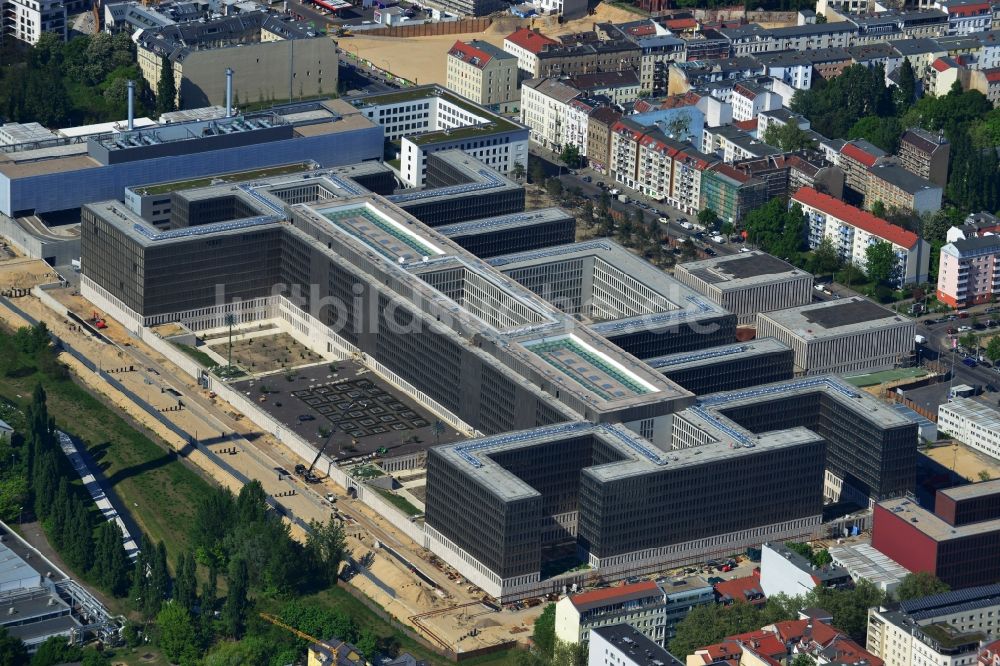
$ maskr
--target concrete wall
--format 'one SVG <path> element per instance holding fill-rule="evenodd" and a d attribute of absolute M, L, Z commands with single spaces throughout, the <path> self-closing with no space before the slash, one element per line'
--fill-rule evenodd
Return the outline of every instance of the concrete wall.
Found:
<path fill-rule="evenodd" d="M 22 253 L 32 258 L 42 259 L 54 266 L 68 266 L 72 260 L 80 258 L 80 236 L 68 237 L 64 239 L 44 238 L 31 233 L 15 220 L 4 214 L 0 214 L 0 236 L 6 239 Z"/>

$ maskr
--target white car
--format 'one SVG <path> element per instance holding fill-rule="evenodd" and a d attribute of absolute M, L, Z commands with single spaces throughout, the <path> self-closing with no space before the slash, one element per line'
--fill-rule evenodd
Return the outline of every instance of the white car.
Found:
<path fill-rule="evenodd" d="M 961 333 L 968 332 L 973 330 L 971 326 L 962 326 L 957 329 L 959 333 Z"/>
<path fill-rule="evenodd" d="M 741 247 L 739 250 L 740 253 L 744 253 L 751 252 L 751 249 L 744 246 L 745 247 Z"/>
<path fill-rule="evenodd" d="M 658 222 L 662 224 L 668 224 L 669 222 L 669 218 L 664 216 L 662 216 L 658 218 Z"/>

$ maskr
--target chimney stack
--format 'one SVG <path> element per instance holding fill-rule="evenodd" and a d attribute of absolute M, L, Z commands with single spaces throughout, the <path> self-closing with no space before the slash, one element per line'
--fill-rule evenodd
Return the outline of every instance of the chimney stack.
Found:
<path fill-rule="evenodd" d="M 233 78 L 233 70 L 227 66 L 226 73 L 226 110 L 225 117 L 228 118 L 232 116 L 233 98 L 232 100 L 233 90 L 232 84 Z"/>
<path fill-rule="evenodd" d="M 129 131 L 134 130 L 134 91 L 135 85 L 132 80 L 128 80 L 127 85 L 128 93 L 127 91 L 128 99 L 128 115 L 127 126 Z"/>

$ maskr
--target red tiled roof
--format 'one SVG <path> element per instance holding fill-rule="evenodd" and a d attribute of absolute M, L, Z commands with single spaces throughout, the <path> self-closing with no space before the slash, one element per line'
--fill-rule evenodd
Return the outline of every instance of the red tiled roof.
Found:
<path fill-rule="evenodd" d="M 762 656 L 781 657 L 787 654 L 787 650 L 783 641 L 775 634 L 769 631 L 764 631 L 763 629 L 727 637 L 727 640 L 737 641 L 752 649 L 757 654 Z"/>
<path fill-rule="evenodd" d="M 913 247 L 919 240 L 917 235 L 890 223 L 867 212 L 845 203 L 828 195 L 820 193 L 809 187 L 801 187 L 791 199 L 810 206 L 881 238 L 897 245 L 908 249 Z"/>
<path fill-rule="evenodd" d="M 745 601 L 755 605 L 762 604 L 766 601 L 766 597 L 762 596 L 758 599 L 752 601 L 748 600 L 745 592 L 755 590 L 762 593 L 760 585 L 760 580 L 755 576 L 750 576 L 746 577 L 728 580 L 715 584 L 714 588 L 717 594 L 728 596 L 733 599 L 739 601 Z"/>
<path fill-rule="evenodd" d="M 506 37 L 505 39 L 535 54 L 540 53 L 546 45 L 559 45 L 559 42 L 546 36 L 526 28 L 520 28 Z"/>
<path fill-rule="evenodd" d="M 481 69 L 485 67 L 493 57 L 490 54 L 469 44 L 464 43 L 457 40 L 450 50 L 449 55 L 460 59 L 465 62 Z"/>
<path fill-rule="evenodd" d="M 984 72 L 987 82 L 992 83 L 1000 82 L 1000 69 L 991 69 Z"/>
<path fill-rule="evenodd" d="M 878 161 L 878 156 L 872 154 L 867 152 L 852 142 L 847 142 L 841 149 L 841 154 L 845 155 L 869 167 L 874 165 Z"/>
<path fill-rule="evenodd" d="M 595 590 L 570 597 L 572 603 L 576 608 L 591 607 L 612 601 L 618 598 L 635 598 L 658 592 L 659 588 L 654 581 L 646 581 L 634 584 L 618 586 Z"/>
<path fill-rule="evenodd" d="M 751 119 L 742 121 L 734 121 L 733 125 L 742 130 L 747 131 L 751 131 L 757 129 L 758 125 L 758 120 L 756 117 Z"/>
<path fill-rule="evenodd" d="M 697 21 L 693 18 L 681 18 L 677 19 L 669 19 L 664 22 L 664 26 L 670 29 L 676 30 L 693 29 L 697 27 Z"/>
<path fill-rule="evenodd" d="M 943 58 L 938 58 L 932 63 L 932 67 L 939 72 L 944 72 L 952 67 L 951 63 Z"/>

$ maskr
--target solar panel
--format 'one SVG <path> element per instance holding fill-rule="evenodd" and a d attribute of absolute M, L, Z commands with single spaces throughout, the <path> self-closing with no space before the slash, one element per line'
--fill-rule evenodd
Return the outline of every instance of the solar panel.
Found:
<path fill-rule="evenodd" d="M 133 225 L 133 230 L 151 241 L 155 242 L 200 236 L 254 227 L 281 221 L 283 217 L 267 215 L 232 221 L 158 232 L 142 224 L 137 223 Z"/>

